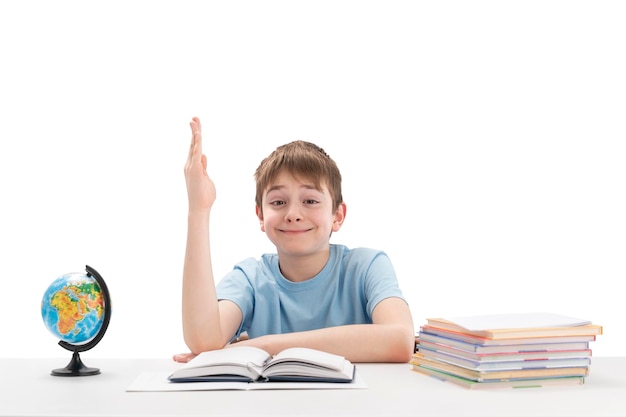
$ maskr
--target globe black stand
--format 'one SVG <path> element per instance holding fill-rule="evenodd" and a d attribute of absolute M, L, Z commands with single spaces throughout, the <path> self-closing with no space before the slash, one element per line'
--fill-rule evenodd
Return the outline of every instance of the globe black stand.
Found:
<path fill-rule="evenodd" d="M 68 350 L 73 351 L 72 359 L 66 367 L 52 370 L 51 374 L 55 376 L 87 376 L 100 374 L 100 369 L 85 366 L 80 358 L 79 352 L 87 351 L 95 346 L 102 338 L 107 329 L 110 320 L 111 310 L 111 305 L 110 294 L 104 280 L 96 270 L 87 265 L 86 266 L 87 275 L 93 277 L 97 282 L 102 292 L 104 299 L 104 314 L 102 326 L 94 338 L 84 345 L 74 345 L 60 340 L 59 345 Z"/>
<path fill-rule="evenodd" d="M 85 366 L 81 359 L 78 351 L 74 351 L 70 362 L 67 366 L 63 368 L 58 368 L 51 371 L 52 375 L 57 376 L 87 376 L 100 374 L 99 368 L 94 368 Z"/>

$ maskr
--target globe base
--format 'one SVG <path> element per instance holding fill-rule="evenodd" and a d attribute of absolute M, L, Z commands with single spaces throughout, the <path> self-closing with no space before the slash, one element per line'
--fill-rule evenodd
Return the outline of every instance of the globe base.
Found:
<path fill-rule="evenodd" d="M 79 353 L 75 351 L 70 362 L 66 367 L 62 368 L 58 368 L 51 371 L 52 376 L 67 376 L 71 377 L 78 376 L 88 376 L 100 374 L 99 368 L 93 368 L 85 366 L 80 358 Z"/>

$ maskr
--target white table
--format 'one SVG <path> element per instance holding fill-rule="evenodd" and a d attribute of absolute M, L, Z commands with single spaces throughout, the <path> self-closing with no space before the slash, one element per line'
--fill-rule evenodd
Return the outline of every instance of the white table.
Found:
<path fill-rule="evenodd" d="M 410 364 L 357 364 L 358 370 L 368 385 L 368 389 L 344 390 L 154 392 L 125 392 L 128 386 L 141 372 L 174 370 L 178 365 L 168 359 L 84 359 L 86 365 L 101 368 L 101 375 L 74 378 L 50 376 L 51 369 L 65 366 L 67 361 L 62 359 L 0 359 L 2 374 L 0 389 L 0 416 L 239 416 L 352 416 L 356 417 L 379 416 L 581 416 L 626 416 L 626 357 L 593 357 L 590 375 L 583 386 L 473 391 L 412 372 Z"/>

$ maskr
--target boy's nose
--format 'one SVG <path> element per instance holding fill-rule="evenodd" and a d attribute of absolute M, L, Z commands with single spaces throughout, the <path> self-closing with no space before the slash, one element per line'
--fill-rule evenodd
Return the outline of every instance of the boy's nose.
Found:
<path fill-rule="evenodd" d="M 286 221 L 289 222 L 297 222 L 301 221 L 301 215 L 298 210 L 299 209 L 293 209 L 289 210 L 286 217 Z"/>

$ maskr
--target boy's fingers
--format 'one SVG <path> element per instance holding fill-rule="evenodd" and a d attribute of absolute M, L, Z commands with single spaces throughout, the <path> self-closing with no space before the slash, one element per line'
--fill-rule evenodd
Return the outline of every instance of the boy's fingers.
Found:
<path fill-rule="evenodd" d="M 190 127 L 192 132 L 192 137 L 189 154 L 190 160 L 195 154 L 197 158 L 197 156 L 202 154 L 202 142 L 200 122 L 198 118 L 194 117 L 190 123 Z"/>
<path fill-rule="evenodd" d="M 173 355 L 173 360 L 177 362 L 185 363 L 197 356 L 191 353 L 183 353 L 181 354 L 177 354 Z"/>

